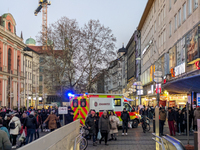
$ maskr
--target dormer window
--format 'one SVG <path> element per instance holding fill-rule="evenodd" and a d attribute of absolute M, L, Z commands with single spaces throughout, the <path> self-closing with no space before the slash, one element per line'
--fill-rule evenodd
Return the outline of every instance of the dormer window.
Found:
<path fill-rule="evenodd" d="M 8 26 L 8 30 L 11 31 L 11 23 L 9 21 Z"/>

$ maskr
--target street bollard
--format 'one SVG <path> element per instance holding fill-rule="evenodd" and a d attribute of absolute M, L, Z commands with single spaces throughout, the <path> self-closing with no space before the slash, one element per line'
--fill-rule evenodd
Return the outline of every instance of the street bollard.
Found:
<path fill-rule="evenodd" d="M 198 132 L 196 131 L 194 131 L 194 150 L 198 150 Z"/>

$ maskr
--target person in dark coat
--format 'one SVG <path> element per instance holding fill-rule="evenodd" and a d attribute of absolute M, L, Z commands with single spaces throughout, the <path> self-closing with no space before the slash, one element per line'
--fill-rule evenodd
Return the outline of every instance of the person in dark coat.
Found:
<path fill-rule="evenodd" d="M 175 129 L 174 125 L 175 119 L 175 114 L 171 107 L 169 107 L 168 110 L 168 123 L 171 137 L 173 135 L 175 136 Z M 173 134 L 172 133 L 173 131 Z"/>
<path fill-rule="evenodd" d="M 68 124 L 70 123 L 73 122 L 74 112 L 71 108 L 72 107 L 68 106 L 68 115 L 67 113 L 65 120 L 67 125 Z"/>
<path fill-rule="evenodd" d="M 182 132 L 183 133 L 184 132 L 183 127 L 183 115 L 181 110 L 179 108 L 178 113 L 177 115 L 176 113 L 176 117 L 177 127 L 178 131 L 177 131 L 179 134 L 180 136 Z"/>
<path fill-rule="evenodd" d="M 105 145 L 108 146 L 107 142 L 108 140 L 108 135 L 110 131 L 110 123 L 108 115 L 106 110 L 104 110 L 103 114 L 99 120 L 99 129 L 101 133 L 102 137 L 99 141 L 99 143 L 100 145 L 103 138 L 105 139 Z"/>
<path fill-rule="evenodd" d="M 30 144 L 31 143 L 33 139 L 33 135 L 35 134 L 35 130 L 37 129 L 37 121 L 34 115 L 34 114 L 33 110 L 28 117 L 26 119 L 24 123 L 23 129 L 25 129 L 25 127 L 27 127 L 27 131 L 26 144 L 28 144 L 29 142 L 29 136 L 30 138 Z"/>
<path fill-rule="evenodd" d="M 47 114 L 44 109 L 43 109 L 41 113 L 41 117 L 42 123 L 42 125 L 47 118 L 48 117 Z M 43 132 L 44 128 L 45 127 L 41 126 L 41 132 Z"/>
<path fill-rule="evenodd" d="M 122 135 L 124 135 L 124 131 L 126 128 L 126 135 L 128 135 L 127 130 L 128 132 L 128 121 L 130 121 L 130 117 L 128 111 L 127 113 L 126 108 L 124 108 L 123 112 L 121 114 L 121 118 L 123 122 L 123 126 Z"/>
<path fill-rule="evenodd" d="M 93 111 L 91 111 L 91 115 L 87 117 L 85 124 L 89 130 L 91 136 L 93 136 L 93 146 L 97 146 L 96 141 L 96 128 L 95 121 L 96 123 L 95 112 Z"/>
<path fill-rule="evenodd" d="M 98 130 L 99 132 L 98 124 L 99 126 L 99 122 L 100 116 L 99 118 L 99 114 L 98 111 L 95 115 L 96 123 L 95 121 L 96 129 L 96 138 L 97 140 Z"/>

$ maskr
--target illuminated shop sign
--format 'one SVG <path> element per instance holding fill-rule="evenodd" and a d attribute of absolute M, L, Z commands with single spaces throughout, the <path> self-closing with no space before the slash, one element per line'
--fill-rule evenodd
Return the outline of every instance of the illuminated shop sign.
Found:
<path fill-rule="evenodd" d="M 175 76 L 177 76 L 181 74 L 185 73 L 185 62 L 180 65 L 175 67 Z"/>

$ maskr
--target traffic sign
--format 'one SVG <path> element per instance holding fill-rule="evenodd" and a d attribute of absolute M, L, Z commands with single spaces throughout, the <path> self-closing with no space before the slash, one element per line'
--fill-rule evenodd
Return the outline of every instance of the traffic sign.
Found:
<path fill-rule="evenodd" d="M 139 90 L 142 90 L 143 88 L 143 86 L 137 86 L 138 91 Z"/>
<path fill-rule="evenodd" d="M 68 107 L 59 107 L 58 109 L 58 113 L 61 114 L 68 114 Z"/>
<path fill-rule="evenodd" d="M 154 74 L 155 77 L 161 77 L 162 75 L 162 71 L 155 71 Z"/>
<path fill-rule="evenodd" d="M 143 95 L 143 90 L 138 90 L 137 93 L 137 95 Z"/>

